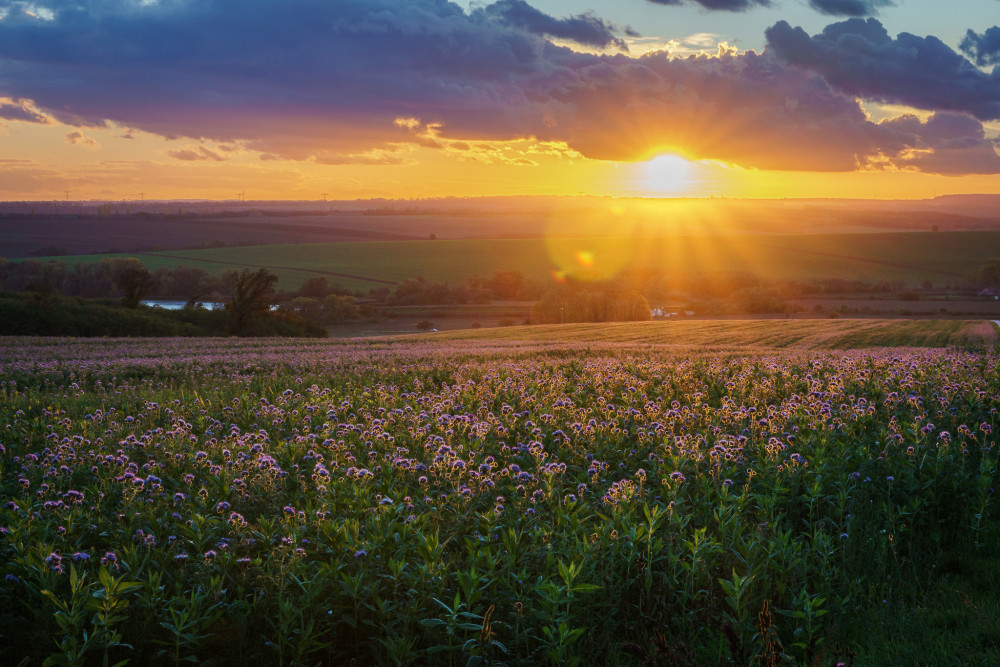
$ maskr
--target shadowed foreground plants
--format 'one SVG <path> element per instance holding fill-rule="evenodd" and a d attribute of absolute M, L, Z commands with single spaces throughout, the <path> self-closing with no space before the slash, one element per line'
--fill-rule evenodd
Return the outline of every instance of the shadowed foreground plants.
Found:
<path fill-rule="evenodd" d="M 995 497 L 998 454 L 994 435 L 1000 398 L 997 358 L 987 353 L 904 350 L 802 354 L 764 350 L 709 354 L 678 346 L 433 341 L 420 340 L 343 343 L 281 339 L 145 341 L 18 339 L 0 340 L 0 496 L 0 654 L 38 664 L 286 664 L 549 665 L 890 664 L 995 664 L 1000 657 L 997 590 L 989 582 L 1000 552 Z"/>

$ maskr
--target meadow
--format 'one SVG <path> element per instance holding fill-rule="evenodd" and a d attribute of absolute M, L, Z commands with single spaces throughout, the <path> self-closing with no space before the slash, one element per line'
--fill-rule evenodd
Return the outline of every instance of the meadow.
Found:
<path fill-rule="evenodd" d="M 806 282 L 831 278 L 877 282 L 898 280 L 914 288 L 927 279 L 936 285 L 961 282 L 964 273 L 1000 255 L 1000 232 L 931 232 L 840 234 L 655 236 L 633 235 L 618 227 L 607 230 L 617 236 L 570 236 L 557 230 L 546 238 L 429 240 L 352 243 L 313 243 L 137 253 L 68 256 L 55 258 L 66 263 L 97 262 L 106 257 L 138 256 L 150 270 L 182 264 L 201 267 L 215 275 L 229 269 L 268 267 L 279 276 L 282 289 L 295 289 L 310 278 L 321 275 L 346 288 L 365 291 L 416 276 L 457 285 L 473 277 L 489 278 L 495 271 L 519 271 L 530 279 L 547 282 L 559 271 L 596 278 L 612 277 L 626 267 L 636 271 L 649 270 L 679 275 L 708 274 L 727 271 L 744 271 L 766 280 Z"/>
<path fill-rule="evenodd" d="M 875 335 L 848 322 L 814 322 L 814 339 L 790 328 L 785 338 L 737 323 L 700 322 L 682 336 L 651 341 L 645 325 L 603 340 L 572 326 L 565 337 L 524 338 L 534 327 L 504 329 L 505 339 L 449 339 L 447 334 L 338 342 L 282 339 L 0 339 L 0 410 L 4 432 L 0 454 L 0 652 L 7 664 L 296 664 L 556 665 L 883 664 L 996 664 L 1000 657 L 1000 603 L 990 579 L 1000 556 L 996 526 L 998 363 L 988 346 L 825 350 L 842 337 Z M 935 333 L 992 341 L 984 328 L 952 329 L 950 321 Z"/>

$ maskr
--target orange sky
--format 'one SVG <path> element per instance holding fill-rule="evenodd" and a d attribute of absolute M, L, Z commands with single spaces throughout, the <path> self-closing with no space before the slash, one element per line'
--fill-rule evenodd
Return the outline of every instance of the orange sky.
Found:
<path fill-rule="evenodd" d="M 249 149 L 223 151 L 214 143 L 179 139 L 171 140 L 138 131 L 126 140 L 120 127 L 81 130 L 84 138 L 73 143 L 65 137 L 76 129 L 59 124 L 48 125 L 8 122 L 0 141 L 6 161 L 0 161 L 0 196 L 9 200 L 40 200 L 69 198 L 79 200 L 178 199 L 234 199 L 242 190 L 248 199 L 345 199 L 379 197 L 405 198 L 518 194 L 591 194 L 621 196 L 743 197 L 747 198 L 824 197 L 903 199 L 966 193 L 1000 193 L 1000 178 L 994 175 L 943 176 L 901 170 L 833 172 L 751 170 L 709 161 L 688 161 L 672 155 L 644 162 L 614 162 L 586 158 L 562 144 L 532 141 L 484 142 L 473 151 L 445 151 L 415 146 L 401 151 L 400 165 L 361 164 L 323 165 L 310 161 L 279 159 L 261 160 L 261 153 Z M 170 154 L 199 158 L 179 160 Z"/>

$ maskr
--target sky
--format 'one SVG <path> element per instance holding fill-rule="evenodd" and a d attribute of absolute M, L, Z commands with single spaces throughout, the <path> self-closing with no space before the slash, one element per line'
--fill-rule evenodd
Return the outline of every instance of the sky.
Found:
<path fill-rule="evenodd" d="M 530 194 L 678 197 L 791 197 L 920 198 L 959 193 L 1000 193 L 1000 0 L 499 0 L 492 2 L 403 0 L 0 0 L 0 200 L 37 200 L 406 198 Z"/>

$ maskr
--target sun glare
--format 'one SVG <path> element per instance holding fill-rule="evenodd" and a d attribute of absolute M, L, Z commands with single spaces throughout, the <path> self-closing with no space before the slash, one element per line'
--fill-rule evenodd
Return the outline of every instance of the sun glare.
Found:
<path fill-rule="evenodd" d="M 683 189 L 691 166 L 690 162 L 679 156 L 672 154 L 662 154 L 645 163 L 646 179 L 652 189 L 663 192 L 675 192 Z"/>

